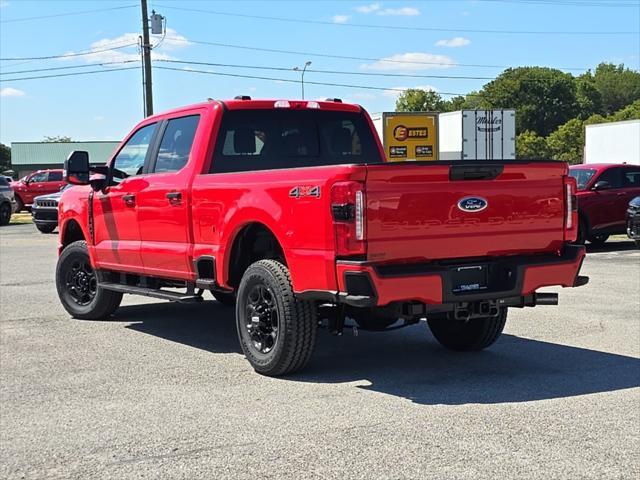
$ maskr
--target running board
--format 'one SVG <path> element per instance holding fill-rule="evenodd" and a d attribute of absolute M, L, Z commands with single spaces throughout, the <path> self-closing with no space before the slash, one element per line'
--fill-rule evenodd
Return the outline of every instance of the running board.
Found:
<path fill-rule="evenodd" d="M 182 303 L 195 303 L 203 301 L 202 295 L 185 294 L 149 288 L 121 284 L 109 282 L 100 282 L 98 286 L 107 290 L 131 294 L 157 298 Z"/>

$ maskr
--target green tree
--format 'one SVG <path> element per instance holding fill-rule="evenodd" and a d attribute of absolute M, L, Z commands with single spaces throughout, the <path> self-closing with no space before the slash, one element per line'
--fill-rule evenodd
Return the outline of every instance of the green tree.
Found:
<path fill-rule="evenodd" d="M 591 80 L 601 96 L 602 102 L 600 113 L 606 116 L 614 113 L 632 103 L 640 98 L 640 72 L 635 71 L 625 68 L 623 64 L 617 66 L 610 63 L 602 63 L 597 66 L 593 75 L 589 72 L 585 73 L 582 77 Z"/>
<path fill-rule="evenodd" d="M 43 138 L 43 142 L 48 143 L 61 143 L 72 142 L 72 141 L 71 137 L 65 136 L 61 136 L 57 135 L 59 136 L 46 136 Z"/>
<path fill-rule="evenodd" d="M 438 93 L 432 90 L 408 89 L 399 96 L 396 102 L 396 111 L 401 112 L 432 111 L 436 112 L 445 111 L 446 103 Z"/>
<path fill-rule="evenodd" d="M 7 170 L 11 168 L 11 151 L 10 147 L 4 144 L 0 143 L 0 171 Z"/>
<path fill-rule="evenodd" d="M 611 121 L 622 121 L 629 120 L 640 119 L 640 100 L 633 101 L 633 103 L 618 111 L 610 117 Z"/>
<path fill-rule="evenodd" d="M 581 119 L 574 118 L 559 127 L 547 137 L 547 145 L 552 158 L 558 160 L 569 162 L 571 164 L 581 163 L 583 154 L 584 142 L 584 123 Z"/>
<path fill-rule="evenodd" d="M 545 136 L 576 115 L 576 85 L 573 76 L 556 69 L 541 67 L 519 67 L 506 70 L 494 80 L 485 85 L 479 93 L 480 98 L 474 101 L 490 108 L 516 108 L 516 127 L 518 132 L 529 130 L 534 132 L 541 136 Z"/>
<path fill-rule="evenodd" d="M 537 135 L 535 132 L 530 131 L 526 131 L 519 134 L 516 138 L 516 155 L 517 159 L 537 160 L 542 159 L 550 159 L 551 157 L 545 138 Z"/>
<path fill-rule="evenodd" d="M 447 112 L 461 110 L 465 108 L 466 100 L 466 96 L 455 96 L 446 101 L 445 99 L 443 111 Z"/>
<path fill-rule="evenodd" d="M 595 114 L 602 112 L 602 95 L 595 85 L 595 82 L 585 74 L 576 79 L 576 92 L 577 114 L 577 118 L 584 120 Z"/>

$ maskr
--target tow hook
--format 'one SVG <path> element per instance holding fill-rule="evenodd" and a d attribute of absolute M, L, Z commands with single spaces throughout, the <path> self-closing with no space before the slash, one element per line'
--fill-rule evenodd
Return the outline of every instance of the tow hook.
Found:
<path fill-rule="evenodd" d="M 498 316 L 500 310 L 498 305 L 498 301 L 494 300 L 487 300 L 489 301 L 465 302 L 456 304 L 454 311 L 454 318 L 457 320 L 463 320 L 465 321 L 473 318 L 488 317 L 494 317 Z"/>

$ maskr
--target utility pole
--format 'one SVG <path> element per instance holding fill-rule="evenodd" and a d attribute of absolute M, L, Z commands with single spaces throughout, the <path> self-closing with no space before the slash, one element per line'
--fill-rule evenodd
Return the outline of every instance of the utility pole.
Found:
<path fill-rule="evenodd" d="M 149 34 L 149 21 L 147 5 L 147 0 L 141 0 L 142 16 L 142 52 L 144 76 L 145 117 L 153 115 L 153 104 L 152 81 L 151 48 Z"/>

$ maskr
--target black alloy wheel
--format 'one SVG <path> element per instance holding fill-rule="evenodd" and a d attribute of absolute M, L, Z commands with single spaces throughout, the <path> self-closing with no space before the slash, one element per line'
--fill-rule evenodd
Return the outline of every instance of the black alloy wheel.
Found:
<path fill-rule="evenodd" d="M 96 295 L 97 291 L 97 281 L 95 273 L 89 262 L 89 258 L 75 257 L 69 264 L 66 270 L 64 279 L 67 292 L 70 298 L 77 304 L 81 306 L 89 305 Z"/>
<path fill-rule="evenodd" d="M 268 287 L 262 284 L 257 284 L 252 287 L 248 294 L 245 310 L 245 320 L 244 324 L 247 333 L 251 340 L 254 349 L 261 354 L 268 354 L 275 346 L 278 340 L 279 322 L 278 312 L 273 293 Z"/>

